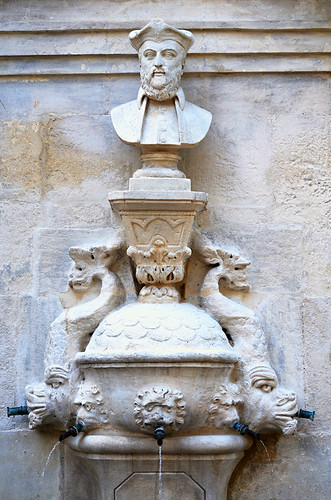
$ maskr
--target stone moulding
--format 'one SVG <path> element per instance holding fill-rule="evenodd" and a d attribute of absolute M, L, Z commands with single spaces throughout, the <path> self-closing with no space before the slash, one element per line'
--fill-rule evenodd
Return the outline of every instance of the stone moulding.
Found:
<path fill-rule="evenodd" d="M 221 455 L 238 453 L 242 454 L 242 452 L 251 447 L 251 439 L 247 436 L 223 434 L 213 434 L 211 435 L 206 434 L 202 435 L 188 436 L 178 434 L 171 436 L 164 441 L 164 449 L 167 455 L 188 455 L 192 456 L 201 455 Z M 155 443 L 148 437 L 134 435 L 130 436 L 117 435 L 107 436 L 103 436 L 92 433 L 86 436 L 80 435 L 70 440 L 70 447 L 74 450 L 81 454 L 98 454 L 102 455 L 135 454 L 133 455 L 150 454 L 155 457 Z"/>
<path fill-rule="evenodd" d="M 326 20 L 310 22 L 289 20 L 285 22 L 265 21 L 249 21 L 202 23 L 187 22 L 181 24 L 187 29 L 192 29 L 197 41 L 188 54 L 186 74 L 193 74 L 289 72 L 330 72 L 329 42 L 331 29 L 330 23 Z M 0 45 L 1 75 L 39 75 L 80 74 L 85 75 L 100 74 L 138 74 L 139 66 L 131 48 L 127 42 L 127 35 L 133 26 L 128 23 L 84 23 L 77 24 L 65 23 L 21 23 L 7 23 L 0 31 L 1 41 Z M 38 55 L 33 49 L 38 45 Z"/>

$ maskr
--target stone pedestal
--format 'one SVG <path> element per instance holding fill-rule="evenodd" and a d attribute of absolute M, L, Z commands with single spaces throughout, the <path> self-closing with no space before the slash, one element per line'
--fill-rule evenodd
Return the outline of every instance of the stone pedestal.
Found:
<path fill-rule="evenodd" d="M 86 497 L 101 500 L 113 499 L 118 500 L 138 499 L 151 500 L 226 500 L 228 482 L 235 467 L 243 455 L 243 451 L 251 445 L 250 438 L 228 434 L 214 435 L 176 436 L 167 438 L 162 447 L 160 476 L 160 458 L 157 445 L 153 437 L 99 436 L 94 435 L 81 436 L 71 439 L 69 445 L 75 458 L 79 460 L 90 481 L 91 488 Z M 68 500 L 78 500 L 73 490 L 69 495 Z"/>
<path fill-rule="evenodd" d="M 130 245 L 136 246 L 141 250 L 147 250 L 152 246 L 155 239 L 162 239 L 166 247 L 172 252 L 182 249 L 187 246 L 195 216 L 206 208 L 207 200 L 207 194 L 203 192 L 196 192 L 188 190 L 184 187 L 183 191 L 175 190 L 175 183 L 180 184 L 188 179 L 151 179 L 151 190 L 137 190 L 109 193 L 108 198 L 113 209 L 120 214 L 124 224 Z M 153 190 L 156 182 L 164 188 L 169 184 L 170 190 Z M 141 179 L 130 179 L 130 182 L 139 183 Z"/>

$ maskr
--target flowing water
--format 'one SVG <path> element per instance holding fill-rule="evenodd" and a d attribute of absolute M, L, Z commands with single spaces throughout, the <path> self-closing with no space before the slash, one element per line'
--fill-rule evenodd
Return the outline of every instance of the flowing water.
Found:
<path fill-rule="evenodd" d="M 272 464 L 271 458 L 267 448 L 264 442 L 260 439 L 259 440 L 259 441 L 262 445 L 266 453 L 269 460 L 270 464 Z M 271 466 L 271 471 L 274 472 L 272 467 Z"/>
<path fill-rule="evenodd" d="M 159 488 L 158 493 L 158 500 L 161 500 L 162 492 L 162 446 L 159 446 L 159 465 L 158 484 Z"/>
<path fill-rule="evenodd" d="M 45 466 L 41 475 L 42 479 L 44 477 L 45 473 L 45 471 L 50 460 L 51 456 L 55 450 L 56 448 L 60 443 L 60 441 L 57 441 L 53 447 L 51 451 L 48 456 Z"/>

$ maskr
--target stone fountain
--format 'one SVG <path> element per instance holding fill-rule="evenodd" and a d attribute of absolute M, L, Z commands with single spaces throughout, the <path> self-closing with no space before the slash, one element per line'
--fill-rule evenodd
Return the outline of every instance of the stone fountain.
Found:
<path fill-rule="evenodd" d="M 250 263 L 238 254 L 207 239 L 193 230 L 194 218 L 207 207 L 207 193 L 191 191 L 191 183 L 178 168 L 181 149 L 197 146 L 207 134 L 212 118 L 209 112 L 187 101 L 180 84 L 187 52 L 195 40 L 191 33 L 168 25 L 159 19 L 154 19 L 143 28 L 129 33 L 130 43 L 138 52 L 141 70 L 141 86 L 136 100 L 114 108 L 111 114 L 115 130 L 121 141 L 141 148 L 141 165 L 130 180 L 127 192 L 110 192 L 109 199 L 112 209 L 121 217 L 127 240 L 94 247 L 69 249 L 73 263 L 68 292 L 62 296 L 63 312 L 50 326 L 45 356 L 45 375 L 43 383 L 26 387 L 30 429 L 48 425 L 61 431 L 80 422 L 80 428 L 66 442 L 91 479 L 92 490 L 86 498 L 127 500 L 131 499 L 189 499 L 226 500 L 228 482 L 236 465 L 252 442 L 252 437 L 233 430 L 233 423 L 240 422 L 254 434 L 263 431 L 292 433 L 296 426 L 296 394 L 279 386 L 276 374 L 269 363 L 265 335 L 254 311 L 220 293 L 219 281 L 230 290 L 249 291 L 245 270 Z M 186 272 L 192 249 L 207 270 L 196 301 L 199 307 L 185 300 Z M 114 267 L 124 247 L 130 260 L 137 296 L 132 300 Z M 154 438 L 155 428 L 162 428 L 164 439 L 162 447 L 162 489 L 158 487 L 158 447 Z"/>

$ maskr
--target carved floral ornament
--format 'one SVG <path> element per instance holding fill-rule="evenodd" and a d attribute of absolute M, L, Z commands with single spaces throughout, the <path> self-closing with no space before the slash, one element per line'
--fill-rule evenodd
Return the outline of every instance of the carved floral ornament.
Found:
<path fill-rule="evenodd" d="M 158 283 L 163 284 L 180 283 L 183 279 L 185 274 L 184 267 L 185 263 L 191 254 L 191 249 L 187 247 L 174 251 L 170 251 L 164 237 L 157 236 L 152 241 L 148 250 L 144 251 L 140 250 L 136 247 L 130 246 L 127 251 L 128 256 L 133 258 L 137 267 L 136 270 L 136 275 L 139 282 L 150 285 Z"/>

